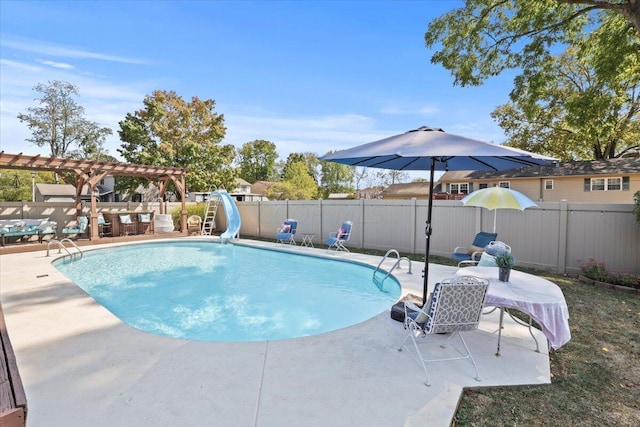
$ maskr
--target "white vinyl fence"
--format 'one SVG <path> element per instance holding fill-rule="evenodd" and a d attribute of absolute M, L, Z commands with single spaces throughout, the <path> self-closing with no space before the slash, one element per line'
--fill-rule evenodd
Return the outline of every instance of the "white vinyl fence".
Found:
<path fill-rule="evenodd" d="M 497 210 L 497 227 L 498 239 L 510 245 L 517 264 L 569 274 L 578 273 L 581 265 L 591 258 L 604 263 L 609 271 L 640 274 L 640 227 L 635 222 L 632 204 L 598 204 L 555 202 L 540 202 L 538 208 L 523 210 Z M 424 254 L 427 200 L 363 200 L 337 200 L 238 202 L 242 223 L 241 237 L 275 238 L 276 231 L 286 218 L 298 219 L 298 234 L 315 233 L 315 243 L 324 243 L 330 232 L 337 231 L 343 221 L 353 220 L 352 238 L 346 246 L 382 250 L 395 249 L 402 253 Z M 472 207 L 464 207 L 461 202 L 436 200 L 433 206 L 431 254 L 448 256 L 456 246 L 468 246 L 478 231 L 493 231 L 494 211 Z M 58 222 L 60 229 L 76 217 L 73 203 L 2 202 L 0 206 L 0 219 L 45 218 Z M 99 203 L 99 210 L 123 211 L 158 210 L 158 203 L 131 203 Z M 226 220 L 223 209 L 218 209 L 217 230 L 226 229 Z M 168 213 L 180 208 L 180 203 L 168 203 Z M 82 209 L 88 213 L 88 204 Z"/>

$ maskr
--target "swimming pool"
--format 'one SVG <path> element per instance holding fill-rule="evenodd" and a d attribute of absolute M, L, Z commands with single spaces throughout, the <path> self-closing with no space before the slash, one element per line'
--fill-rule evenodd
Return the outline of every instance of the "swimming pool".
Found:
<path fill-rule="evenodd" d="M 234 244 L 194 241 L 139 244 L 85 252 L 83 258 L 73 262 L 54 261 L 54 266 L 106 308 L 127 324 L 147 332 L 184 339 L 210 341 L 259 341 L 294 338 L 332 331 L 362 322 L 386 310 L 400 297 L 400 286 L 395 278 L 389 276 L 381 290 L 372 282 L 373 268 L 356 263 Z"/>

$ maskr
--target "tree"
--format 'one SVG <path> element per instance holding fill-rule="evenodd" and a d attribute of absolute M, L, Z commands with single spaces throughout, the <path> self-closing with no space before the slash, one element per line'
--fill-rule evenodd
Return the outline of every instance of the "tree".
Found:
<path fill-rule="evenodd" d="M 246 143 L 238 150 L 238 154 L 240 170 L 240 177 L 251 183 L 258 181 L 269 181 L 276 177 L 276 161 L 278 157 L 275 144 L 269 141 L 263 140 L 254 140 L 254 141 Z"/>
<path fill-rule="evenodd" d="M 33 89 L 43 95 L 40 99 L 36 98 L 40 105 L 39 107 L 31 107 L 27 109 L 28 113 L 19 113 L 17 117 L 22 122 L 26 122 L 32 133 L 32 137 L 26 140 L 40 147 L 49 145 L 51 157 L 65 157 L 72 147 L 76 146 L 80 149 L 72 153 L 78 157 L 87 151 L 92 152 L 102 151 L 106 135 L 112 134 L 112 130 L 85 119 L 84 110 L 72 97 L 80 95 L 78 89 L 74 84 L 61 81 L 50 81 L 46 84 L 38 84 Z"/>
<path fill-rule="evenodd" d="M 187 167 L 186 186 L 189 191 L 207 191 L 213 187 L 235 188 L 235 171 L 231 166 L 235 156 L 235 147 L 231 145 L 219 145 L 225 134 L 224 117 L 214 112 L 215 101 L 193 97 L 190 102 L 186 102 L 173 91 L 154 91 L 152 95 L 146 96 L 143 102 L 144 108 L 132 114 L 128 113 L 123 121 L 119 122 L 120 128 L 118 132 L 123 143 L 118 151 L 128 162 L 158 166 Z M 130 188 L 137 183 L 148 184 L 144 179 L 123 179 L 118 182 L 118 188 Z"/>
<path fill-rule="evenodd" d="M 307 152 L 305 153 L 290 153 L 285 162 L 282 168 L 282 179 L 287 174 L 289 167 L 293 164 L 297 162 L 303 162 L 307 167 L 309 175 L 313 178 L 317 185 L 320 180 L 318 171 L 320 163 L 316 154 L 314 153 Z"/>
<path fill-rule="evenodd" d="M 397 170 L 385 170 L 387 169 L 378 171 L 376 175 L 382 185 L 387 186 L 402 182 L 408 179 L 409 175 L 408 173 L 403 171 Z"/>
<path fill-rule="evenodd" d="M 290 164 L 284 177 L 283 181 L 271 187 L 267 191 L 267 197 L 274 199 L 305 200 L 309 200 L 317 196 L 318 192 L 318 187 L 312 176 L 309 173 L 306 163 L 303 161 L 299 161 Z"/>
<path fill-rule="evenodd" d="M 352 185 L 354 174 L 354 167 L 333 162 L 321 161 L 321 186 L 323 194 L 325 198 L 332 193 L 350 193 L 354 191 Z M 333 151 L 329 151 L 326 155 L 333 153 Z"/>
<path fill-rule="evenodd" d="M 566 53 L 549 59 L 549 64 L 534 77 L 524 76 L 516 80 L 510 103 L 500 106 L 491 115 L 505 131 L 508 145 L 526 150 L 545 153 L 564 160 L 616 158 L 640 149 L 640 67 L 632 54 L 628 55 L 616 64 L 618 73 L 603 72 L 591 66 L 599 52 L 588 42 L 583 46 L 568 49 Z M 611 30 L 605 26 L 599 30 L 611 34 Z M 544 84 L 538 84 L 539 79 L 543 79 Z"/>
<path fill-rule="evenodd" d="M 498 0 L 466 0 L 464 7 L 452 10 L 431 22 L 425 35 L 426 46 L 430 48 L 441 42 L 441 48 L 432 55 L 431 62 L 440 64 L 452 73 L 455 85 L 480 85 L 488 77 L 497 75 L 506 69 L 536 69 L 544 65 L 551 54 L 551 49 L 557 46 L 571 46 L 585 34 L 601 25 L 603 18 L 610 17 L 626 23 L 625 27 L 636 36 L 620 40 L 605 37 L 600 40 L 600 51 L 605 52 L 609 49 L 614 53 L 628 48 L 625 43 L 637 44 L 637 36 L 640 31 L 640 1 L 634 0 L 612 2 L 599 0 L 516 0 L 512 1 Z"/>

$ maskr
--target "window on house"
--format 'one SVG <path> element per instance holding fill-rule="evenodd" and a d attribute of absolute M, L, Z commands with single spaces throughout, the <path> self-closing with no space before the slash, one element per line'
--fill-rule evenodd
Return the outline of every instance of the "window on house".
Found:
<path fill-rule="evenodd" d="M 456 183 L 450 185 L 451 194 L 468 194 L 469 187 L 469 183 Z"/>
<path fill-rule="evenodd" d="M 609 178 L 590 178 L 590 191 L 619 191 L 623 189 L 622 181 L 622 177 L 613 177 Z"/>
<path fill-rule="evenodd" d="M 484 189 L 488 188 L 488 184 L 486 183 L 480 183 L 479 185 L 479 189 Z"/>
<path fill-rule="evenodd" d="M 553 190 L 553 180 L 545 180 L 544 184 L 545 186 L 545 190 Z"/>
<path fill-rule="evenodd" d="M 510 189 L 510 182 L 508 181 L 502 181 L 500 182 L 499 183 L 499 187 L 504 188 Z"/>

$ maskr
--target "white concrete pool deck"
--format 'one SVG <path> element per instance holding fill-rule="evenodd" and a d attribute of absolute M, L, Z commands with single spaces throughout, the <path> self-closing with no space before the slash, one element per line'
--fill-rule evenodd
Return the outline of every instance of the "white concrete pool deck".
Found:
<path fill-rule="evenodd" d="M 479 367 L 482 381 L 475 382 L 473 366 L 466 360 L 429 364 L 432 386 L 425 387 L 423 371 L 410 351 L 397 352 L 396 348 L 405 336 L 401 323 L 391 320 L 388 311 L 355 326 L 316 336 L 290 340 L 244 343 L 197 342 L 151 335 L 124 324 L 56 270 L 44 251 L 0 256 L 0 298 L 28 400 L 28 425 L 32 427 L 49 426 L 240 426 L 274 427 L 297 426 L 449 426 L 464 387 L 550 383 L 549 361 L 543 334 L 535 330 L 543 351 L 536 354 L 534 343 L 527 329 L 506 318 L 500 358 L 495 356 L 498 313 L 483 316 L 480 330 L 466 333 L 465 337 Z M 423 263 L 413 262 L 411 276 L 405 267 L 395 272 L 405 291 L 421 295 Z M 350 253 L 329 253 L 325 250 L 296 247 L 285 249 L 365 262 L 375 266 L 382 258 Z M 430 264 L 430 288 L 438 281 L 455 273 L 457 268 Z M 240 240 L 245 243 L 274 248 L 274 243 Z M 105 274 L 118 266 L 105 266 Z M 440 346 L 432 345 L 436 353 Z"/>

